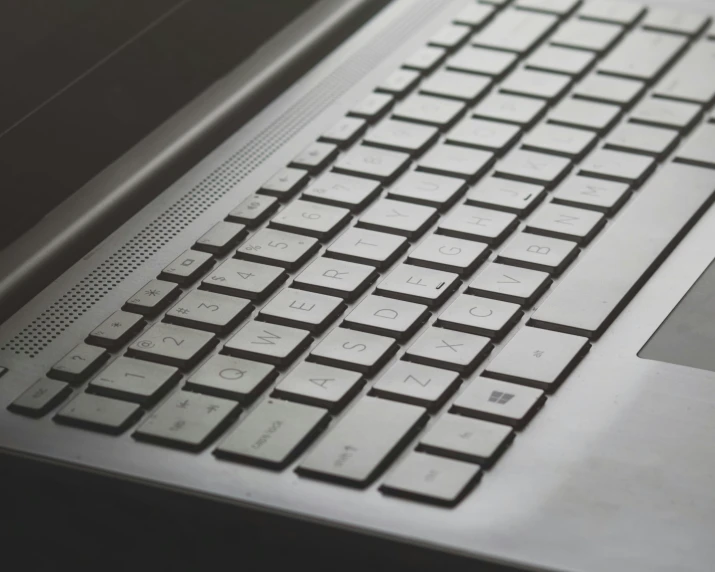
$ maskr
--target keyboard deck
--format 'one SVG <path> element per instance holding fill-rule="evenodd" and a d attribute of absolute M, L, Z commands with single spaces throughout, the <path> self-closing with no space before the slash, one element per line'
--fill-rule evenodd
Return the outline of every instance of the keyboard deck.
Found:
<path fill-rule="evenodd" d="M 128 433 L 139 441 L 196 452 L 208 449 L 218 458 L 360 488 L 379 480 L 381 493 L 444 506 L 459 504 L 517 438 L 678 241 L 711 204 L 715 148 L 715 73 L 715 38 L 708 17 L 620 2 L 561 0 L 472 1 L 345 116 L 235 208 L 135 294 L 8 407 L 14 413 L 110 434 Z"/>

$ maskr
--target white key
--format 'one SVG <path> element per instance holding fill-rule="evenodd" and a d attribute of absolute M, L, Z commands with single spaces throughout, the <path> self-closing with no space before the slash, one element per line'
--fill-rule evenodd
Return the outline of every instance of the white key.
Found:
<path fill-rule="evenodd" d="M 598 177 L 619 182 L 628 183 L 635 187 L 640 186 L 653 170 L 656 164 L 653 158 L 639 155 L 629 154 L 603 149 L 598 149 L 587 157 L 580 165 L 580 173 L 584 175 Z"/>
<path fill-rule="evenodd" d="M 205 362 L 186 382 L 186 389 L 200 393 L 237 400 L 243 403 L 251 403 L 276 377 L 278 372 L 272 365 L 250 360 L 224 355 L 214 355 Z"/>
<path fill-rule="evenodd" d="M 575 176 L 566 181 L 557 188 L 552 196 L 554 202 L 584 208 L 588 208 L 609 214 L 615 213 L 629 197 L 629 188 L 627 184 L 580 176 Z"/>
<path fill-rule="evenodd" d="M 641 101 L 633 108 L 629 120 L 634 122 L 651 125 L 675 129 L 682 132 L 690 130 L 697 121 L 700 116 L 702 109 L 700 106 L 695 104 L 656 98 L 649 98 Z"/>
<path fill-rule="evenodd" d="M 257 262 L 264 262 L 268 264 L 275 264 L 288 268 L 298 268 L 319 249 L 318 239 L 269 228 L 264 228 L 255 233 L 238 248 L 237 253 L 238 257 Z"/>
<path fill-rule="evenodd" d="M 331 172 L 327 172 L 308 186 L 303 193 L 303 199 L 346 208 L 354 211 L 362 208 L 379 194 L 380 184 L 376 181 Z"/>
<path fill-rule="evenodd" d="M 291 371 L 276 387 L 274 395 L 281 398 L 326 408 L 333 411 L 339 410 L 361 389 L 363 377 L 360 373 L 310 362 L 303 362 Z"/>
<path fill-rule="evenodd" d="M 398 347 L 394 339 L 389 337 L 339 327 L 332 330 L 311 352 L 311 359 L 320 363 L 367 373 L 371 373 L 380 369 L 384 364 L 396 351 Z"/>
<path fill-rule="evenodd" d="M 522 315 L 519 305 L 502 301 L 468 295 L 461 295 L 439 315 L 437 325 L 447 328 L 490 337 L 499 338 L 506 334 Z"/>
<path fill-rule="evenodd" d="M 414 265 L 465 275 L 471 274 L 474 270 L 488 255 L 488 250 L 486 244 L 441 235 L 433 234 L 424 239 L 409 255 L 406 261 Z"/>
<path fill-rule="evenodd" d="M 315 260 L 296 277 L 293 283 L 295 287 L 352 300 L 361 294 L 377 277 L 377 272 L 373 267 L 335 259 L 320 257 Z"/>
<path fill-rule="evenodd" d="M 549 41 L 555 45 L 588 50 L 598 52 L 606 51 L 620 36 L 623 32 L 623 27 L 618 25 L 586 21 L 573 19 L 563 23 L 551 37 Z"/>
<path fill-rule="evenodd" d="M 555 16 L 544 14 L 535 14 L 527 11 L 507 10 L 498 15 L 473 38 L 474 45 L 520 53 L 526 52 L 536 44 L 557 24 L 558 20 Z"/>
<path fill-rule="evenodd" d="M 519 304 L 530 305 L 538 299 L 551 283 L 548 273 L 495 263 L 491 263 L 482 271 L 476 277 L 469 285 L 467 293 L 488 297 Z"/>
<path fill-rule="evenodd" d="M 625 25 L 633 24 L 645 11 L 645 6 L 634 2 L 618 0 L 587 0 L 579 10 L 578 14 L 580 18 L 599 21 L 615 23 Z"/>
<path fill-rule="evenodd" d="M 277 365 L 282 365 L 292 362 L 310 343 L 311 339 L 308 331 L 274 324 L 263 323 L 256 321 L 250 321 L 237 332 L 224 346 L 224 351 L 229 354 L 249 359 L 254 359 Z"/>
<path fill-rule="evenodd" d="M 715 168 L 715 124 L 707 123 L 700 126 L 677 152 L 675 161 L 703 167 Z"/>
<path fill-rule="evenodd" d="M 512 214 L 473 206 L 461 205 L 440 221 L 438 233 L 496 245 L 503 241 L 516 227 L 518 223 L 516 216 Z"/>
<path fill-rule="evenodd" d="M 376 292 L 389 297 L 426 304 L 430 306 L 436 306 L 442 303 L 459 285 L 458 275 L 454 273 L 415 266 L 407 264 L 402 264 L 397 267 L 377 285 Z"/>
<path fill-rule="evenodd" d="M 379 335 L 384 335 L 403 339 L 408 338 L 430 317 L 425 305 L 387 298 L 382 296 L 370 295 L 363 299 L 346 317 L 343 323 L 345 327 Z"/>
<path fill-rule="evenodd" d="M 450 397 L 458 385 L 458 376 L 457 372 L 405 361 L 399 361 L 381 376 L 372 387 L 371 394 L 381 397 L 425 407 L 431 410 L 436 410 L 440 408 L 446 399 Z"/>
<path fill-rule="evenodd" d="M 631 123 L 625 123 L 618 126 L 608 135 L 604 147 L 613 150 L 639 153 L 654 156 L 662 160 L 672 151 L 678 140 L 678 132 L 674 130 L 642 125 Z"/>
<path fill-rule="evenodd" d="M 350 211 L 344 208 L 329 206 L 301 200 L 297 200 L 287 206 L 272 218 L 270 225 L 273 227 L 319 238 L 329 237 L 336 233 L 350 218 Z"/>
<path fill-rule="evenodd" d="M 575 242 L 525 233 L 518 233 L 502 250 L 497 256 L 496 261 L 525 268 L 544 271 L 556 275 L 560 274 L 580 252 Z"/>
<path fill-rule="evenodd" d="M 286 274 L 282 268 L 260 264 L 244 260 L 228 259 L 215 269 L 203 280 L 202 287 L 208 290 L 244 297 L 254 300 L 264 298 L 285 280 Z"/>
<path fill-rule="evenodd" d="M 526 61 L 527 68 L 551 72 L 555 72 L 572 76 L 580 76 L 585 72 L 594 60 L 595 55 L 587 51 L 548 45 L 543 45 L 534 52 Z"/>
<path fill-rule="evenodd" d="M 659 7 L 652 7 L 643 20 L 642 25 L 644 28 L 659 31 L 663 31 L 691 36 L 695 35 L 706 26 L 709 19 L 707 15 L 691 12 L 684 12 L 679 8 Z"/>
<path fill-rule="evenodd" d="M 491 342 L 489 338 L 438 327 L 431 327 L 420 336 L 407 350 L 404 358 L 415 362 L 465 373 L 473 371 L 492 349 Z"/>
<path fill-rule="evenodd" d="M 350 228 L 336 239 L 327 249 L 325 255 L 332 258 L 336 258 L 352 262 L 374 265 L 380 268 L 388 266 L 407 249 L 408 243 L 405 237 L 359 228 Z"/>
<path fill-rule="evenodd" d="M 715 61 L 715 42 L 700 42 L 693 45 L 690 49 L 656 85 L 654 92 L 658 96 L 704 104 L 711 102 L 715 96 L 715 74 L 701 72 Z"/>
<path fill-rule="evenodd" d="M 605 225 L 606 219 L 601 213 L 553 203 L 549 203 L 540 208 L 527 223 L 526 230 L 533 233 L 558 238 L 573 240 L 581 244 L 587 244 Z"/>
<path fill-rule="evenodd" d="M 343 303 L 340 298 L 291 288 L 284 288 L 263 307 L 259 314 L 259 318 L 274 323 L 306 329 L 313 332 L 322 330 L 339 315 L 343 308 Z"/>
<path fill-rule="evenodd" d="M 574 127 L 592 130 L 601 133 L 609 130 L 617 121 L 621 111 L 618 106 L 575 99 L 565 99 L 555 106 L 549 113 L 548 118 L 549 122 L 564 125 L 568 127 Z"/>
<path fill-rule="evenodd" d="M 529 213 L 544 197 L 546 193 L 543 186 L 494 177 L 490 177 L 483 180 L 469 191 L 466 198 L 466 203 L 522 215 Z"/>
<path fill-rule="evenodd" d="M 359 226 L 409 237 L 417 236 L 423 233 L 437 217 L 437 212 L 435 208 L 421 205 L 417 205 L 389 199 L 381 199 L 374 204 L 361 216 L 358 222 Z"/>

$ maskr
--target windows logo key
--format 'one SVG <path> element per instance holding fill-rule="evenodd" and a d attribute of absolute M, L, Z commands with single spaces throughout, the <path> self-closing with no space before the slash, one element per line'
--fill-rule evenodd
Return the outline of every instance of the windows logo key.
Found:
<path fill-rule="evenodd" d="M 514 396 L 514 394 L 505 393 L 500 391 L 492 391 L 489 397 L 489 402 L 494 403 L 501 405 L 508 403 Z"/>

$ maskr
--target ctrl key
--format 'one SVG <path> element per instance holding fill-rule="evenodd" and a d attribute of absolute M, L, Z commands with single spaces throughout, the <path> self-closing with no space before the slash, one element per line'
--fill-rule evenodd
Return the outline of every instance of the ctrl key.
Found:
<path fill-rule="evenodd" d="M 46 378 L 40 378 L 8 406 L 9 410 L 16 413 L 32 417 L 41 417 L 53 409 L 63 401 L 71 392 L 71 388 L 67 383 Z"/>
<path fill-rule="evenodd" d="M 448 507 L 455 506 L 471 491 L 481 478 L 482 472 L 480 466 L 456 460 L 444 458 L 418 452 L 411 452 L 402 461 L 386 478 L 380 489 L 384 494 L 401 497 Z"/>

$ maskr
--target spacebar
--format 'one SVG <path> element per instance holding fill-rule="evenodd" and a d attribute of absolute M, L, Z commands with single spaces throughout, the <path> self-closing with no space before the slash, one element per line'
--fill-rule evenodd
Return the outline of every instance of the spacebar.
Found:
<path fill-rule="evenodd" d="M 581 260 L 534 313 L 529 323 L 535 326 L 589 337 L 598 338 L 711 204 L 715 190 L 715 171 L 675 164 L 668 164 L 661 169 L 649 183 L 638 192 L 640 196 L 586 253 Z"/>

